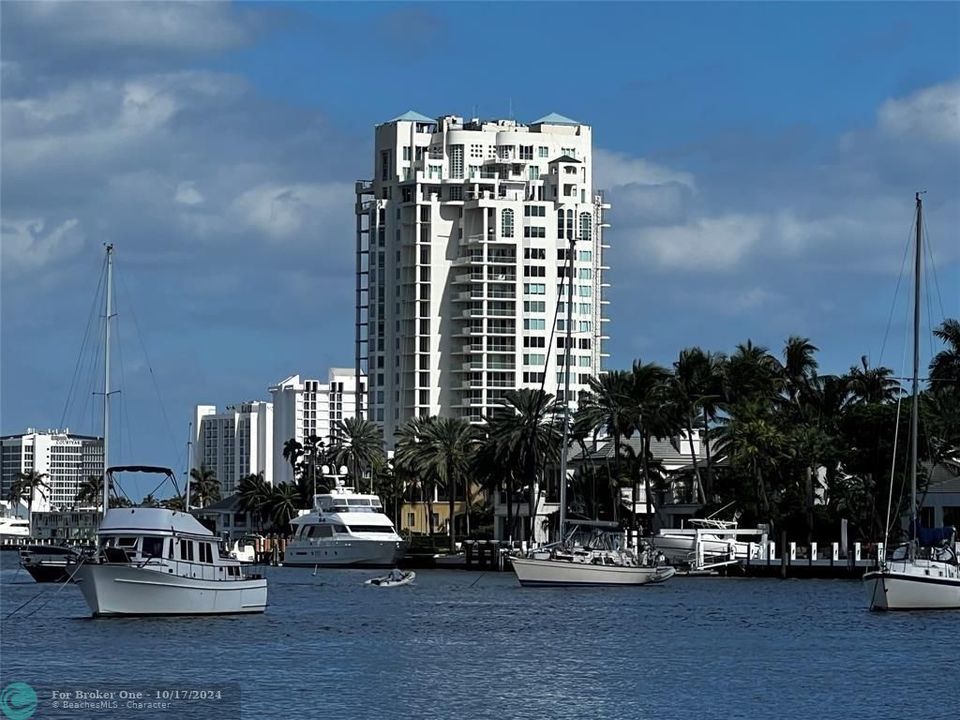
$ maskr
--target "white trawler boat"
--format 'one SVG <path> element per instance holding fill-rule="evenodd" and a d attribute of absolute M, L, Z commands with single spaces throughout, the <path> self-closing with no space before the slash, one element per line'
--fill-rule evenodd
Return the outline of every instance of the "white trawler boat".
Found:
<path fill-rule="evenodd" d="M 916 203 L 914 278 L 913 356 L 910 449 L 911 502 L 910 507 L 910 540 L 889 558 L 880 558 L 878 568 L 865 574 L 863 578 L 871 610 L 897 610 L 960 609 L 960 566 L 954 544 L 956 534 L 954 528 L 927 530 L 920 528 L 917 494 L 919 390 L 920 300 L 922 254 L 922 199 L 917 192 Z M 891 481 L 891 499 L 887 515 L 887 526 L 889 529 L 892 501 L 892 485 Z"/>
<path fill-rule="evenodd" d="M 343 487 L 339 483 L 330 493 L 314 495 L 314 510 L 292 520 L 294 534 L 285 549 L 283 563 L 290 566 L 331 567 L 393 567 L 404 550 L 404 542 L 396 532 L 393 523 L 383 512 L 381 500 L 377 495 L 357 493 L 351 488 Z"/>
<path fill-rule="evenodd" d="M 177 487 L 171 469 L 150 466 L 129 466 L 109 468 L 110 350 L 110 323 L 112 316 L 112 245 L 106 245 L 106 303 L 104 340 L 103 447 L 105 474 L 103 485 L 103 515 L 97 535 L 98 548 L 95 554 L 68 563 L 68 576 L 77 583 L 94 616 L 155 615 L 211 615 L 264 612 L 267 601 L 267 581 L 261 576 L 245 576 L 237 560 L 220 556 L 218 538 L 188 513 L 158 508 L 109 508 L 109 490 L 114 484 L 114 473 L 127 472 L 164 474 Z M 185 496 L 189 511 L 190 488 L 188 480 Z"/>
<path fill-rule="evenodd" d="M 93 558 L 81 561 L 72 574 L 94 616 L 129 615 L 202 615 L 264 612 L 267 602 L 267 581 L 261 576 L 245 575 L 238 560 L 220 556 L 218 538 L 189 513 L 159 508 L 110 508 L 105 514 L 98 533 L 99 550 Z M 138 472 L 165 473 L 172 478 L 172 472 L 165 468 L 130 466 L 108 469 L 108 479 L 116 472 Z"/>

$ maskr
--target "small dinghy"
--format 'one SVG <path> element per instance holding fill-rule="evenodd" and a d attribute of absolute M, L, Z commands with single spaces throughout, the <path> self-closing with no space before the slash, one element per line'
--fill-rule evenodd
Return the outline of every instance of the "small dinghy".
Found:
<path fill-rule="evenodd" d="M 416 573 L 412 571 L 406 571 L 394 570 L 384 576 L 373 578 L 365 581 L 365 585 L 371 585 L 381 587 L 394 587 L 408 584 L 414 581 Z"/>

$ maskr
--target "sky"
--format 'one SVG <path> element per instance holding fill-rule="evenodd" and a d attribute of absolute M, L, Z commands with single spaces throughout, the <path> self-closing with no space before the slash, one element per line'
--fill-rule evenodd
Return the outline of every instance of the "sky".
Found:
<path fill-rule="evenodd" d="M 821 372 L 844 372 L 862 358 L 902 369 L 906 281 L 901 278 L 916 190 L 926 190 L 925 213 L 935 274 L 929 273 L 933 322 L 960 315 L 960 9 L 957 3 L 291 3 L 2 3 L 0 30 L 2 125 L 0 129 L 0 434 L 67 425 L 75 432 L 100 433 L 92 385 L 72 382 L 99 281 L 105 242 L 115 244 L 120 350 L 112 461 L 183 467 L 191 407 L 270 398 L 266 387 L 295 372 L 323 379 L 329 366 L 353 366 L 354 181 L 373 176 L 373 126 L 411 109 L 425 114 L 534 119 L 554 111 L 593 126 L 595 179 L 609 199 L 609 368 L 627 367 L 635 359 L 669 364 L 688 345 L 728 353 L 747 338 L 779 354 L 788 335 L 808 336 L 820 349 Z M 924 361 L 938 347 L 925 342 Z"/>

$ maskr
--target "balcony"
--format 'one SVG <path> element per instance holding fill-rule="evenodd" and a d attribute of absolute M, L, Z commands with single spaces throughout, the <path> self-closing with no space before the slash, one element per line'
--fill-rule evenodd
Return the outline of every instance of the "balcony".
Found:
<path fill-rule="evenodd" d="M 481 282 L 484 280 L 482 273 L 463 273 L 454 276 L 453 281 L 456 284 L 474 283 Z"/>

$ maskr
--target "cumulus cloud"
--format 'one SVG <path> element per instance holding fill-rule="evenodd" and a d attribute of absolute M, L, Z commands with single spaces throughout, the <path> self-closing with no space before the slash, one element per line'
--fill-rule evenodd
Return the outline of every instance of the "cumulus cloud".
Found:
<path fill-rule="evenodd" d="M 270 240 L 279 241 L 294 239 L 304 239 L 308 235 L 313 236 L 331 228 L 331 223 L 340 237 L 348 236 L 350 219 L 352 218 L 353 186 L 347 183 L 335 182 L 320 184 L 292 184 L 288 185 L 266 184 L 247 190 L 232 202 L 232 211 L 237 218 Z"/>
<path fill-rule="evenodd" d="M 214 52 L 236 47 L 249 41 L 254 31 L 253 19 L 249 13 L 238 13 L 226 3 L 212 2 L 48 2 L 12 3 L 4 8 L 5 22 L 13 23 L 15 30 L 34 34 L 45 42 L 62 48 L 88 47 L 100 50 L 106 47 L 135 48 L 143 53 L 158 50 L 181 52 Z"/>
<path fill-rule="evenodd" d="M 888 135 L 906 138 L 921 139 L 939 143 L 960 143 L 960 80 L 921 89 L 906 97 L 887 99 L 878 111 L 878 127 L 881 132 Z"/>
<path fill-rule="evenodd" d="M 2 220 L 2 256 L 5 271 L 16 273 L 26 270 L 44 269 L 55 262 L 62 263 L 68 260 L 82 249 L 85 239 L 79 222 L 75 217 L 65 220 L 49 230 L 46 221 L 43 217 L 25 220 Z"/>
<path fill-rule="evenodd" d="M 183 181 L 178 184 L 174 194 L 174 201 L 182 205 L 192 206 L 202 204 L 204 200 L 203 196 L 197 189 L 194 182 Z"/>
<path fill-rule="evenodd" d="M 759 242 L 764 224 L 763 220 L 755 216 L 735 214 L 700 218 L 683 225 L 640 229 L 630 243 L 634 258 L 640 262 L 671 269 L 725 271 L 736 266 L 744 256 Z"/>

